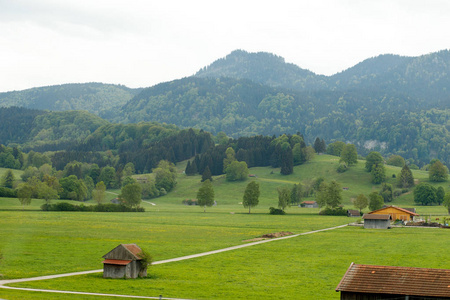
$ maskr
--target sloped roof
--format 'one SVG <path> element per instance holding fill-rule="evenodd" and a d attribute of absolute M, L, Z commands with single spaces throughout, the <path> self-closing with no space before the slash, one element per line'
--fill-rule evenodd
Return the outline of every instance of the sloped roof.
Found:
<path fill-rule="evenodd" d="M 120 244 L 112 250 L 103 256 L 103 258 L 107 259 L 124 260 L 141 260 L 141 258 L 138 254 L 142 251 L 140 247 L 135 244 Z"/>
<path fill-rule="evenodd" d="M 407 267 L 361 265 L 352 263 L 336 288 L 336 291 L 355 292 L 362 293 L 383 294 L 419 296 L 442 297 L 450 297 L 450 270 L 444 269 L 419 268 Z"/>
<path fill-rule="evenodd" d="M 316 201 L 302 201 L 304 202 L 300 202 L 303 204 L 316 204 Z"/>
<path fill-rule="evenodd" d="M 372 214 L 368 213 L 370 214 L 364 214 L 363 217 L 364 220 L 389 220 L 393 218 L 391 216 L 387 214 L 388 215 L 380 214 Z"/>
<path fill-rule="evenodd" d="M 391 205 L 392 206 L 387 206 L 380 209 L 369 212 L 369 214 L 377 213 L 387 209 L 389 208 L 393 208 L 403 212 L 409 214 L 413 216 L 418 216 L 420 215 L 416 213 L 399 207 Z"/>
<path fill-rule="evenodd" d="M 106 264 L 119 265 L 125 265 L 129 264 L 132 260 L 121 260 L 111 259 L 107 259 L 102 262 L 102 263 Z"/>

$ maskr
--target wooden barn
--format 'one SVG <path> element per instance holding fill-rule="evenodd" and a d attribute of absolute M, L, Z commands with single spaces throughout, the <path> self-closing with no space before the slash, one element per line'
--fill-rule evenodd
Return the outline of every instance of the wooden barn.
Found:
<path fill-rule="evenodd" d="M 373 214 L 364 214 L 363 218 L 364 222 L 364 228 L 369 229 L 386 229 L 390 228 L 390 223 L 392 219 L 393 218 L 389 215 Z"/>
<path fill-rule="evenodd" d="M 364 300 L 387 299 L 433 300 L 442 299 L 450 299 L 450 270 L 440 269 L 384 266 L 364 265 L 360 265 L 352 263 L 336 288 L 336 292 L 340 292 L 340 300 Z"/>
<path fill-rule="evenodd" d="M 356 210 L 347 210 L 347 216 L 350 217 L 361 217 L 360 211 Z"/>
<path fill-rule="evenodd" d="M 310 208 L 318 208 L 318 205 L 316 201 L 304 201 L 300 203 L 301 207 Z"/>
<path fill-rule="evenodd" d="M 142 251 L 140 247 L 135 244 L 121 244 L 103 256 L 105 259 L 103 262 L 104 266 L 103 271 L 103 278 L 137 278 L 138 276 L 145 277 L 146 275 L 146 269 L 142 267 L 140 262 L 141 258 L 139 255 Z"/>
<path fill-rule="evenodd" d="M 392 205 L 390 206 L 386 206 L 380 209 L 370 212 L 368 213 L 371 214 L 381 214 L 383 215 L 388 214 L 392 217 L 392 221 L 393 220 L 412 221 L 415 216 L 419 216 L 418 214 L 412 211 L 398 207 Z"/>

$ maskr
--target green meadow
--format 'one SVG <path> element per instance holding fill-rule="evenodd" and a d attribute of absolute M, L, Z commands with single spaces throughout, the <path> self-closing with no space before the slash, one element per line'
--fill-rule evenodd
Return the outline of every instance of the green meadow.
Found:
<path fill-rule="evenodd" d="M 189 177 L 182 174 L 185 164 L 177 164 L 180 172 L 175 190 L 162 197 L 143 202 L 146 212 L 142 213 L 48 212 L 39 211 L 43 201 L 34 199 L 23 211 L 18 199 L 0 198 L 0 252 L 4 255 L 0 265 L 1 279 L 8 279 L 101 269 L 102 256 L 120 243 L 135 243 L 152 253 L 155 261 L 234 246 L 267 233 L 282 231 L 299 233 L 351 223 L 356 220 L 345 217 L 319 216 L 317 209 L 289 207 L 285 216 L 268 215 L 268 207 L 277 206 L 277 187 L 307 182 L 322 175 L 327 180 L 336 180 L 348 190 L 342 192 L 344 207 L 352 208 L 351 199 L 362 193 L 367 194 L 380 189 L 380 185 L 373 185 L 362 161 L 345 173 L 337 173 L 338 158 L 322 154 L 307 164 L 295 167 L 294 175 L 285 176 L 279 175 L 279 169 L 265 168 L 251 168 L 250 173 L 257 176 L 244 182 L 227 182 L 224 176 L 216 176 L 213 181 L 217 206 L 209 207 L 204 214 L 201 207 L 181 205 L 182 199 L 194 199 L 200 184 L 200 176 Z M 390 230 L 366 230 L 360 227 L 350 226 L 344 228 L 272 242 L 232 251 L 184 261 L 152 266 L 149 270 L 149 277 L 135 280 L 103 279 L 101 273 L 42 281 L 26 282 L 10 286 L 90 292 L 197 299 L 340 299 L 334 289 L 351 263 L 438 268 L 450 269 L 450 262 L 447 257 L 450 244 L 449 230 L 433 228 L 394 228 Z M 80 299 L 80 296 L 0 289 L 0 298 L 13 299 Z M 393 200 L 392 205 L 417 208 L 419 214 L 435 217 L 449 215 L 443 206 L 416 206 L 411 192 Z M 259 181 L 261 193 L 259 206 L 253 209 L 251 214 L 240 204 L 244 190 L 250 180 Z M 400 173 L 400 168 L 387 166 L 388 182 L 395 183 L 391 175 Z M 428 182 L 428 173 L 423 171 L 412 171 L 417 180 Z M 107 198 L 114 198 L 120 190 L 111 190 Z M 108 299 L 109 297 L 83 296 L 83 299 Z M 440 183 L 446 190 L 450 190 L 449 183 Z M 6 169 L 0 169 L 1 176 Z"/>

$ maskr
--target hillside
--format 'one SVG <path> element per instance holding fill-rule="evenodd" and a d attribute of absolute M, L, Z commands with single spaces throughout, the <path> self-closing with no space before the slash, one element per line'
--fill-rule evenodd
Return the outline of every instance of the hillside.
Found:
<path fill-rule="evenodd" d="M 348 141 L 356 144 L 360 154 L 364 155 L 373 150 L 379 151 L 385 155 L 399 154 L 419 165 L 427 164 L 431 158 L 436 157 L 450 164 L 449 150 L 450 134 L 446 126 L 450 118 L 450 111 L 446 109 L 429 109 L 431 101 L 416 100 L 397 93 L 390 94 L 381 90 L 371 92 L 367 90 L 327 91 L 303 92 L 270 87 L 242 79 L 189 77 L 145 89 L 122 108 L 124 113 L 116 121 L 129 122 L 152 121 L 163 122 L 185 127 L 201 128 L 216 134 L 221 131 L 232 137 L 255 135 L 268 135 L 301 132 L 310 144 L 318 136 L 325 139 L 328 143 L 335 140 Z"/>
<path fill-rule="evenodd" d="M 84 111 L 47 112 L 14 107 L 8 108 L 0 108 L 0 114 L 1 118 L 0 127 L 0 144 L 9 145 L 13 145 L 20 144 L 24 150 L 32 150 L 43 151 L 65 149 L 82 141 L 99 127 L 108 124 L 109 122 L 99 117 Z"/>
<path fill-rule="evenodd" d="M 68 84 L 51 86 L 34 88 L 21 91 L 16 91 L 0 93 L 0 107 L 8 107 L 15 106 L 33 109 L 58 111 L 77 110 L 86 110 L 97 115 L 101 113 L 107 115 L 107 111 L 114 107 L 123 105 L 141 90 L 139 89 L 131 89 L 124 86 L 98 83 L 86 83 L 84 84 Z"/>

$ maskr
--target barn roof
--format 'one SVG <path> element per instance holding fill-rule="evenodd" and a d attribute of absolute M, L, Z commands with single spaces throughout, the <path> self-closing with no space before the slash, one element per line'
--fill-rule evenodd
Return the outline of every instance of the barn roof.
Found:
<path fill-rule="evenodd" d="M 390 215 L 378 214 L 364 214 L 363 217 L 364 220 L 388 220 L 392 219 Z"/>
<path fill-rule="evenodd" d="M 386 206 L 380 209 L 369 212 L 369 214 L 378 213 L 389 208 L 393 208 L 405 213 L 409 214 L 413 216 L 420 216 L 416 213 L 396 206 L 390 205 L 392 206 Z"/>
<path fill-rule="evenodd" d="M 302 201 L 304 202 L 300 202 L 303 204 L 316 204 L 316 201 Z"/>
<path fill-rule="evenodd" d="M 135 244 L 120 244 L 112 250 L 103 256 L 103 258 L 107 259 L 124 260 L 141 260 L 141 258 L 139 255 L 142 251 L 140 247 Z"/>
<path fill-rule="evenodd" d="M 361 265 L 352 263 L 336 288 L 336 291 L 355 292 L 362 293 L 385 294 L 419 296 L 442 297 L 450 297 L 450 270 L 442 269 L 419 268 L 387 266 Z"/>

